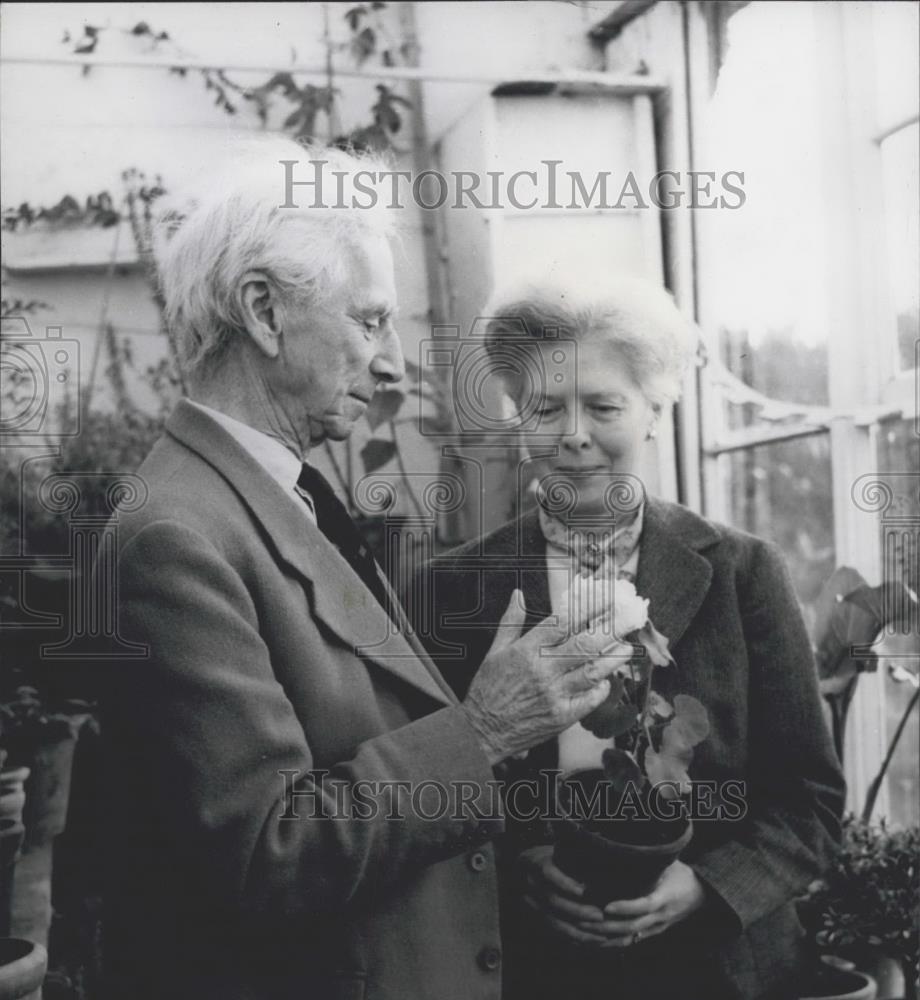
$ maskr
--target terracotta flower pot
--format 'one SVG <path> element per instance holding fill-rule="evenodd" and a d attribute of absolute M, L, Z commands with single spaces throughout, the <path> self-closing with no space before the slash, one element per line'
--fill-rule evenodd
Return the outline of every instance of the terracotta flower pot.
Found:
<path fill-rule="evenodd" d="M 0 938 L 0 1000 L 39 1000 L 41 988 L 47 967 L 47 952 L 41 945 L 25 940 L 13 938 Z"/>
<path fill-rule="evenodd" d="M 811 969 L 799 989 L 799 1000 L 875 1000 L 877 993 L 877 983 L 869 976 L 853 968 L 849 968 L 822 960 Z"/>
<path fill-rule="evenodd" d="M 21 822 L 25 799 L 25 783 L 31 771 L 26 767 L 5 769 L 0 774 L 0 819 L 7 818 Z"/>
<path fill-rule="evenodd" d="M 665 869 L 676 860 L 692 838 L 693 828 L 690 819 L 680 817 L 669 821 L 650 819 L 596 819 L 586 822 L 566 816 L 558 824 L 553 860 L 560 870 L 585 886 L 585 902 L 602 906 L 616 899 L 632 899 L 646 895 L 654 886 Z M 581 772 L 566 779 L 576 781 L 590 796 L 595 787 L 606 782 L 605 774 L 599 770 Z M 560 798 L 564 813 L 571 812 L 569 799 L 564 791 Z"/>
<path fill-rule="evenodd" d="M 43 743 L 36 747 L 30 762 L 31 774 L 25 786 L 26 799 L 22 818 L 26 828 L 25 847 L 34 847 L 47 843 L 65 830 L 69 802 L 71 775 L 77 735 L 72 731 L 60 735 L 57 739 Z"/>
<path fill-rule="evenodd" d="M 16 864 L 24 836 L 24 826 L 19 820 L 9 817 L 0 817 L 0 936 L 7 935 L 10 931 L 12 907 L 13 878 Z"/>

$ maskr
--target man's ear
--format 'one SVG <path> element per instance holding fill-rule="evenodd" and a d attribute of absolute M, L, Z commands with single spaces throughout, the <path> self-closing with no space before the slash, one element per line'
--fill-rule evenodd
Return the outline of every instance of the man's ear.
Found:
<path fill-rule="evenodd" d="M 256 271 L 249 271 L 240 280 L 240 303 L 245 327 L 250 336 L 260 350 L 267 356 L 273 358 L 277 357 L 280 351 L 281 325 L 281 314 L 276 291 L 264 273 Z"/>

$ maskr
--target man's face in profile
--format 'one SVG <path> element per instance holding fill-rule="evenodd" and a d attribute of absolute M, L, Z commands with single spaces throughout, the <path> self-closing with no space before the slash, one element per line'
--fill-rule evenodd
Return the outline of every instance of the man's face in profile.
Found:
<path fill-rule="evenodd" d="M 308 304 L 293 299 L 285 304 L 283 331 L 275 391 L 283 397 L 285 409 L 314 444 L 326 439 L 343 440 L 350 435 L 357 420 L 362 416 L 379 382 L 396 383 L 406 374 L 402 351 L 393 323 L 396 299 L 392 254 L 386 237 L 364 234 L 342 249 L 344 265 L 340 278 L 320 294 L 319 300 Z"/>

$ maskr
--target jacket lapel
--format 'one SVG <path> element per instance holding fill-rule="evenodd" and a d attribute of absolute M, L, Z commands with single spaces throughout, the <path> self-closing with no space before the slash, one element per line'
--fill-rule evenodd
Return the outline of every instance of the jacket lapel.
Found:
<path fill-rule="evenodd" d="M 351 567 L 302 509 L 293 494 L 288 494 L 223 428 L 198 409 L 181 400 L 167 423 L 166 431 L 216 469 L 241 498 L 269 536 L 279 556 L 306 581 L 315 617 L 344 645 L 438 701 L 446 704 L 456 702 L 431 661 L 412 646 Z M 391 601 L 398 603 L 388 586 Z"/>
<path fill-rule="evenodd" d="M 667 637 L 672 650 L 702 605 L 712 580 L 712 565 L 699 551 L 718 541 L 720 535 L 706 521 L 684 508 L 649 497 L 646 502 L 644 527 L 640 543 L 636 588 L 639 595 L 649 599 L 649 615 L 655 627 Z"/>

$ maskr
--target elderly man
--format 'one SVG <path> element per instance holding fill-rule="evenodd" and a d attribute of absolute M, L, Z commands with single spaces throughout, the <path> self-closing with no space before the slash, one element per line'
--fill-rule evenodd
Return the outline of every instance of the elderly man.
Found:
<path fill-rule="evenodd" d="M 282 159 L 310 162 L 303 148 L 267 145 L 254 172 L 247 157 L 180 221 L 165 250 L 162 273 L 167 312 L 190 388 L 140 471 L 150 491 L 146 506 L 120 522 L 120 626 L 123 636 L 147 645 L 149 657 L 120 664 L 109 685 L 105 724 L 111 747 L 113 809 L 105 951 L 110 996 L 123 1000 L 298 998 L 392 1000 L 469 1000 L 500 995 L 501 955 L 492 845 L 504 822 L 493 796 L 494 766 L 565 729 L 604 700 L 614 661 L 594 660 L 601 640 L 548 625 L 520 638 L 523 610 L 513 598 L 498 637 L 463 703 L 459 703 L 407 628 L 402 610 L 331 488 L 305 460 L 318 441 L 346 439 L 378 385 L 400 381 L 405 367 L 393 321 L 396 299 L 386 211 L 281 207 Z M 323 151 L 332 167 L 351 174 L 361 165 L 343 154 Z M 453 804 L 444 810 L 439 786 Z"/>

